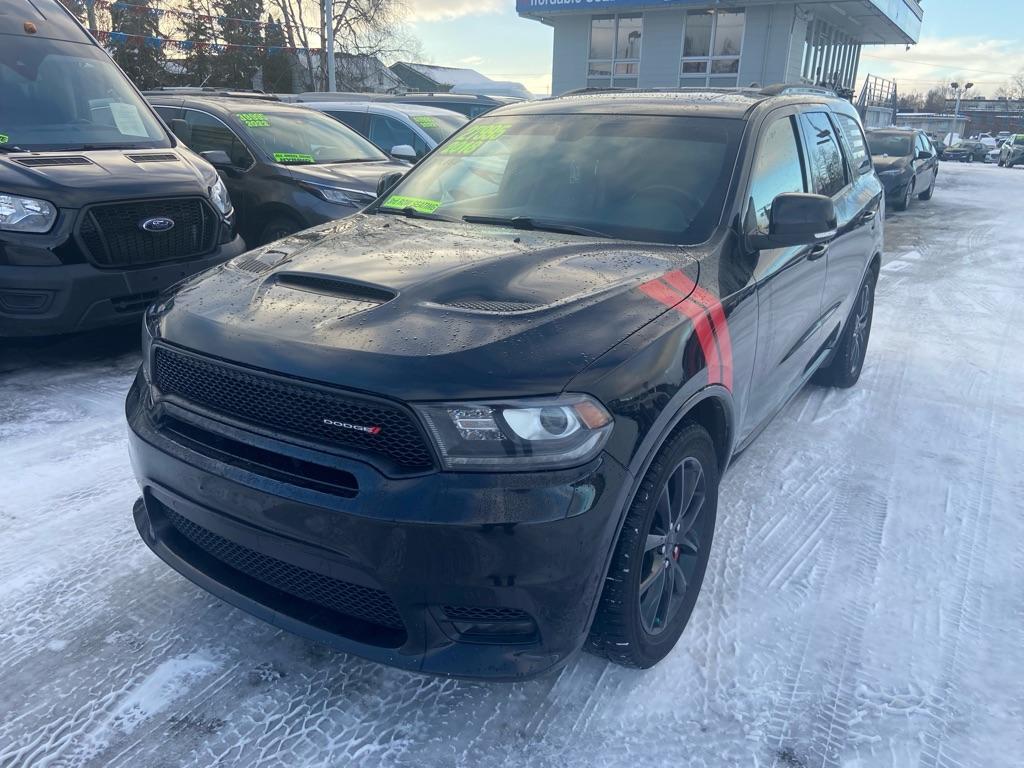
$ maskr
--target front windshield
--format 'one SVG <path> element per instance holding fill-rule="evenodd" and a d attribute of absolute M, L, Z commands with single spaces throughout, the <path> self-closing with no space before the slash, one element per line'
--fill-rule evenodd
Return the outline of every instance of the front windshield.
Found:
<path fill-rule="evenodd" d="M 869 133 L 868 140 L 871 154 L 875 156 L 883 156 L 903 157 L 911 154 L 911 140 L 909 136 L 896 134 L 889 134 Z"/>
<path fill-rule="evenodd" d="M 410 172 L 381 205 L 381 210 L 403 211 L 449 219 L 483 216 L 525 227 L 585 229 L 611 237 L 689 245 L 707 240 L 720 219 L 743 125 L 741 120 L 671 116 L 555 114 L 520 116 L 489 116 L 476 119 Z"/>
<path fill-rule="evenodd" d="M 1014 145 L 1024 145 L 1024 134 L 1017 134 L 1014 139 L 1013 142 Z"/>
<path fill-rule="evenodd" d="M 27 150 L 81 150 L 91 148 L 164 148 L 172 146 L 169 138 L 147 105 L 130 85 L 126 77 L 102 50 L 93 45 L 10 35 L 4 35 L 0 52 L 0 144 Z"/>
<path fill-rule="evenodd" d="M 458 113 L 453 112 L 439 113 L 426 114 L 410 114 L 410 118 L 432 138 L 435 142 L 440 143 L 462 127 L 468 122 L 468 118 Z"/>
<path fill-rule="evenodd" d="M 258 108 L 249 107 L 235 111 L 233 117 L 246 129 L 265 152 L 277 163 L 289 165 L 371 162 L 387 160 L 387 156 L 370 142 L 340 122 L 321 113 L 306 109 L 269 109 L 262 111 Z"/>

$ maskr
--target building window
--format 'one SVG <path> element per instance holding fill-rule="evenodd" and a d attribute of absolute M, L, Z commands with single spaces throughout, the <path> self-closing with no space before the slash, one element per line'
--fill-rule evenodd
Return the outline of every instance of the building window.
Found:
<path fill-rule="evenodd" d="M 680 85 L 713 86 L 733 86 L 737 84 L 745 22 L 745 12 L 741 10 L 703 10 L 687 12 L 684 33 L 680 78 Z"/>
<path fill-rule="evenodd" d="M 588 65 L 588 86 L 597 88 L 616 87 L 637 87 L 641 53 L 642 15 L 604 15 L 592 17 L 589 60 Z"/>

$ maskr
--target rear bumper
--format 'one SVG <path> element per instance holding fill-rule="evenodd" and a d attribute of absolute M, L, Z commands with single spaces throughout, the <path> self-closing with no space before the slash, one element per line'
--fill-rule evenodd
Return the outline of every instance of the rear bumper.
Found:
<path fill-rule="evenodd" d="M 203 258 L 140 269 L 124 270 L 99 269 L 87 263 L 52 266 L 0 266 L 0 337 L 38 336 L 88 330 L 99 327 L 135 321 L 158 293 L 177 282 L 242 253 L 246 246 L 239 236 L 220 246 L 213 253 Z"/>
<path fill-rule="evenodd" d="M 135 522 L 144 541 L 167 564 L 212 594 L 278 627 L 382 663 L 424 673 L 484 679 L 519 680 L 557 669 L 583 646 L 595 611 L 617 530 L 628 473 L 607 455 L 577 469 L 524 475 L 466 475 L 439 473 L 391 480 L 361 462 L 333 457 L 333 468 L 351 472 L 358 479 L 358 492 L 336 495 L 290 483 L 178 441 L 154 422 L 141 403 L 137 384 L 127 401 L 132 464 L 144 495 L 135 506 Z M 357 610 L 340 609 L 322 594 L 325 589 L 357 595 Z M 270 447 L 274 441 L 252 435 L 255 444 Z M 390 611 L 399 620 L 378 619 Z"/>

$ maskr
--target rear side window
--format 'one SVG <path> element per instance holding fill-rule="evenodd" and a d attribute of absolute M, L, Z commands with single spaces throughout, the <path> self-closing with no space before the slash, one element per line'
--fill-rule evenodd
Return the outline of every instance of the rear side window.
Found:
<path fill-rule="evenodd" d="M 395 146 L 405 145 L 412 146 L 418 156 L 423 156 L 429 150 L 425 142 L 417 136 L 410 127 L 395 119 L 381 115 L 372 115 L 370 119 L 369 139 L 386 152 L 390 152 Z"/>
<path fill-rule="evenodd" d="M 233 165 L 240 168 L 248 168 L 253 162 L 252 157 L 239 138 L 220 120 L 208 114 L 187 108 L 184 113 L 189 129 L 189 139 L 187 143 L 190 149 L 198 153 L 209 151 L 221 150 L 227 153 Z"/>
<path fill-rule="evenodd" d="M 816 193 L 830 197 L 834 196 L 844 188 L 847 182 L 845 165 L 836 135 L 827 114 L 823 112 L 808 112 L 800 115 L 805 141 L 810 158 L 811 175 Z"/>
<path fill-rule="evenodd" d="M 360 113 L 345 111 L 328 111 L 327 114 L 343 123 L 354 130 L 361 135 L 366 136 L 368 131 L 368 122 L 366 113 Z"/>
<path fill-rule="evenodd" d="M 805 181 L 798 140 L 792 117 L 785 117 L 776 120 L 770 124 L 763 134 L 755 156 L 751 179 L 750 195 L 746 226 L 748 230 L 767 234 L 769 230 L 770 213 L 773 199 L 780 194 L 792 192 L 805 192 Z"/>
<path fill-rule="evenodd" d="M 836 113 L 834 115 L 845 139 L 850 159 L 850 164 L 855 173 L 868 173 L 872 171 L 872 166 L 865 136 L 858 121 L 848 115 Z"/>

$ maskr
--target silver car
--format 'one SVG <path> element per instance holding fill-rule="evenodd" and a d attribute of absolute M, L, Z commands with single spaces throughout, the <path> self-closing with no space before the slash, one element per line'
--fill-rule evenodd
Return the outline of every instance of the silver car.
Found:
<path fill-rule="evenodd" d="M 1017 164 L 1024 163 L 1024 133 L 1018 133 L 1011 136 L 1005 141 L 1000 149 L 1000 153 L 998 161 L 998 165 L 1002 167 L 1012 167 Z"/>

